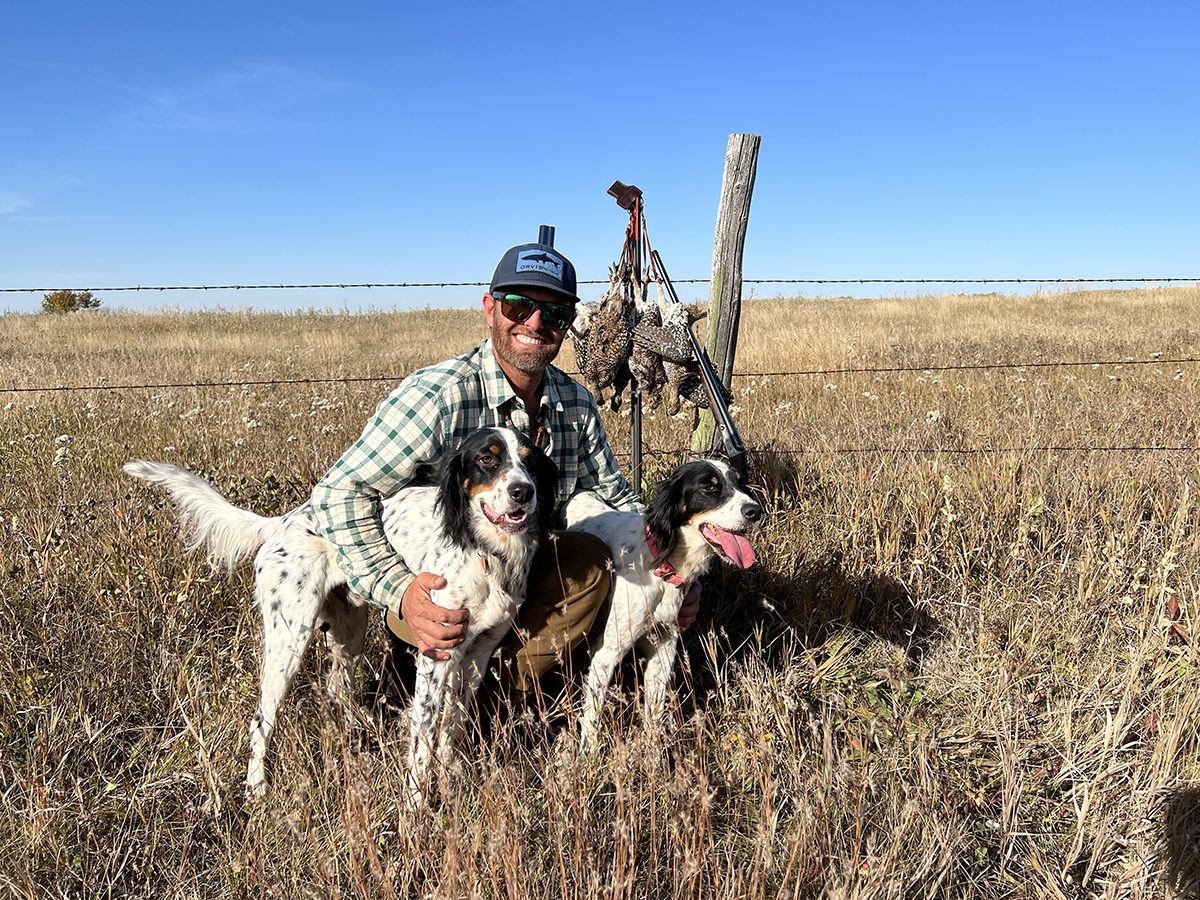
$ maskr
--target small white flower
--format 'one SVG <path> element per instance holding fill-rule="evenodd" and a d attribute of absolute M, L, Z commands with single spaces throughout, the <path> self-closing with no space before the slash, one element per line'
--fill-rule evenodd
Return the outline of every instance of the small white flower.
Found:
<path fill-rule="evenodd" d="M 69 449 L 65 446 L 59 446 L 56 451 L 52 463 L 53 467 L 62 467 L 66 465 L 70 458 Z"/>
<path fill-rule="evenodd" d="M 162 452 L 174 452 L 177 448 L 173 445 L 167 445 L 162 448 Z"/>
<path fill-rule="evenodd" d="M 927 412 L 926 421 L 931 424 L 937 423 L 941 417 L 940 411 L 936 410 L 931 410 Z"/>
<path fill-rule="evenodd" d="M 13 410 L 16 405 L 14 402 L 7 402 L 4 407 L 5 410 Z"/>
<path fill-rule="evenodd" d="M 73 437 L 69 435 L 64 434 L 57 437 L 55 442 L 57 445 L 64 446 L 71 444 L 73 441 Z"/>

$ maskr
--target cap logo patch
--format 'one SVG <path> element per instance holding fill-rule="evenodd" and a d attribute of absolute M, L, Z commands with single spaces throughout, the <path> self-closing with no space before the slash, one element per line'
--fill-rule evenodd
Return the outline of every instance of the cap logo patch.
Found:
<path fill-rule="evenodd" d="M 530 272 L 539 272 L 550 276 L 561 282 L 563 278 L 563 261 L 561 257 L 543 250 L 525 250 L 518 253 L 515 269 L 515 273 Z"/>

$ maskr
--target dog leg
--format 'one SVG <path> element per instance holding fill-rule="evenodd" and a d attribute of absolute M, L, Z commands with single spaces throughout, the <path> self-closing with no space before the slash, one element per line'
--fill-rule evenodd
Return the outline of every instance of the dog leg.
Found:
<path fill-rule="evenodd" d="M 259 564 L 255 591 L 263 620 L 264 646 L 262 668 L 260 701 L 249 728 L 250 758 L 246 777 L 248 799 L 259 799 L 265 791 L 265 756 L 270 737 L 275 725 L 277 712 L 288 691 L 313 635 L 313 628 L 324 598 L 314 590 L 315 584 L 310 583 L 305 591 L 303 581 L 287 582 L 287 572 L 269 559 Z"/>
<path fill-rule="evenodd" d="M 660 626 L 651 631 L 638 642 L 639 649 L 646 657 L 644 672 L 644 701 L 643 716 L 645 724 L 649 727 L 658 727 L 662 722 L 666 696 L 666 691 L 670 681 L 678 647 L 677 633 L 671 628 Z"/>
<path fill-rule="evenodd" d="M 459 676 L 447 684 L 443 710 L 443 722 L 438 741 L 438 755 L 443 768 L 448 770 L 453 762 L 453 754 L 464 738 L 468 711 L 486 672 L 493 654 L 510 627 L 508 621 L 481 634 L 476 638 L 469 651 L 458 664 Z"/>
<path fill-rule="evenodd" d="M 349 697 L 353 690 L 354 677 L 364 651 L 368 619 L 368 609 L 364 606 L 355 606 L 348 601 L 345 585 L 331 591 L 320 614 L 318 626 L 325 634 L 326 643 L 331 655 L 331 666 L 326 687 L 327 693 L 332 700 L 339 701 Z"/>
<path fill-rule="evenodd" d="M 594 753 L 598 747 L 598 727 L 600 714 L 606 693 L 617 667 L 627 648 L 621 647 L 607 629 L 605 634 L 592 656 L 584 688 L 583 709 L 579 727 L 580 754 L 585 756 Z"/>
<path fill-rule="evenodd" d="M 427 786 L 436 728 L 439 723 L 441 708 L 445 694 L 446 682 L 454 665 L 454 660 L 436 661 L 419 654 L 417 661 L 417 676 L 411 708 L 409 752 L 408 795 L 410 806 L 417 808 L 423 804 Z"/>

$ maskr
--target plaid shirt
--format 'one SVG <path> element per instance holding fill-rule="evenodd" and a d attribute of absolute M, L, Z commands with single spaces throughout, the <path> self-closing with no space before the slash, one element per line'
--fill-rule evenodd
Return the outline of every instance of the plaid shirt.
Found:
<path fill-rule="evenodd" d="M 381 502 L 411 481 L 422 464 L 430 464 L 479 427 L 512 426 L 529 433 L 529 414 L 500 369 L 488 339 L 472 351 L 411 373 L 379 406 L 359 439 L 347 450 L 314 488 L 311 502 L 317 529 L 337 547 L 338 562 L 353 592 L 377 608 L 389 608 L 399 614 L 402 595 L 415 576 L 392 549 L 385 536 L 381 520 Z M 592 396 L 585 388 L 552 365 L 545 370 L 540 412 L 543 428 L 542 447 L 558 467 L 560 507 L 577 490 L 591 490 L 616 509 L 640 510 L 639 500 L 617 466 Z"/>

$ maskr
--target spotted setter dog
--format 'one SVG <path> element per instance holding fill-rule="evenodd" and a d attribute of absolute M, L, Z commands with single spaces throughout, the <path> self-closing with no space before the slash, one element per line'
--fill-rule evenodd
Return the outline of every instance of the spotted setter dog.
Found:
<path fill-rule="evenodd" d="M 411 571 L 441 574 L 449 584 L 431 595 L 436 604 L 470 611 L 465 639 L 444 662 L 420 656 L 411 713 L 409 791 L 418 802 L 425 796 L 433 750 L 446 763 L 462 730 L 463 710 L 478 686 L 490 657 L 510 627 L 524 598 L 530 564 L 541 535 L 551 526 L 557 477 L 554 464 L 520 433 L 507 429 L 483 429 L 471 435 L 439 462 L 436 484 L 407 487 L 381 502 L 382 523 L 387 539 Z M 368 610 L 349 590 L 332 544 L 317 533 L 308 503 L 279 517 L 263 517 L 230 504 L 206 480 L 173 465 L 134 460 L 122 467 L 128 475 L 165 487 L 177 508 L 181 528 L 190 538 L 189 550 L 204 546 L 214 564 L 229 570 L 255 554 L 255 593 L 263 623 L 263 656 L 260 700 L 250 725 L 250 757 L 246 779 L 248 797 L 259 798 L 265 791 L 265 756 L 278 712 L 316 630 L 324 633 L 333 658 L 327 690 L 335 697 L 348 694 L 364 647 Z"/>
<path fill-rule="evenodd" d="M 732 468 L 723 461 L 707 459 L 685 462 L 658 486 L 645 515 L 612 510 L 593 495 L 581 492 L 572 496 L 566 507 L 567 528 L 594 534 L 607 543 L 614 557 L 614 575 L 610 606 L 602 637 L 594 649 L 586 681 L 580 729 L 580 748 L 587 753 L 595 748 L 604 696 L 619 663 L 636 646 L 646 655 L 644 678 L 645 720 L 660 721 L 679 640 L 676 622 L 687 589 L 717 558 L 743 569 L 754 563 L 756 555 L 745 535 L 762 517 L 764 508 L 743 490 Z"/>

